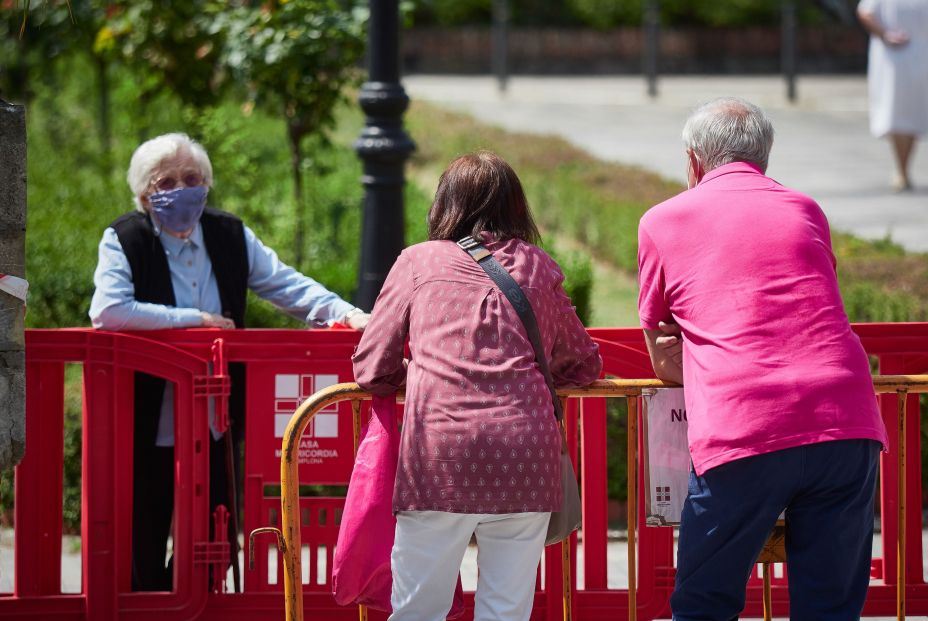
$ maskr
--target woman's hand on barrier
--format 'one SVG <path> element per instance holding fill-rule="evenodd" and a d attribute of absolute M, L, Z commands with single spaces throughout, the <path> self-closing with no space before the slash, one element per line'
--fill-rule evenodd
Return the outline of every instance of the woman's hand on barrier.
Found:
<path fill-rule="evenodd" d="M 201 326 L 205 327 L 227 329 L 234 329 L 235 325 L 233 320 L 217 314 L 213 314 L 205 312 L 201 312 Z"/>
<path fill-rule="evenodd" d="M 370 319 L 370 314 L 359 310 L 360 309 L 356 309 L 348 313 L 342 322 L 345 323 L 351 328 L 355 330 L 362 331 L 365 329 Z"/>

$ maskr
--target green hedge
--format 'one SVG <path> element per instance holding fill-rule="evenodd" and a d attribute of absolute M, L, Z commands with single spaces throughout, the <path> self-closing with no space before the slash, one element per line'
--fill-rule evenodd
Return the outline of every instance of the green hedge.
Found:
<path fill-rule="evenodd" d="M 620 27 L 637 27 L 641 25 L 645 0 L 567 0 L 563 3 L 549 0 L 508 0 L 511 23 L 516 26 L 565 28 L 563 27 L 590 27 L 602 29 Z M 720 27 L 777 26 L 781 23 L 781 0 L 728 0 L 724 2 L 694 2 L 690 0 L 658 0 L 661 23 L 667 26 L 694 27 Z M 411 22 L 417 26 L 442 26 L 447 27 L 485 25 L 491 23 L 493 0 L 419 0 L 412 5 Z M 810 3 L 798 3 L 799 21 L 805 24 L 821 23 L 833 10 L 827 13 Z M 846 17 L 852 12 L 848 9 L 843 12 Z"/>

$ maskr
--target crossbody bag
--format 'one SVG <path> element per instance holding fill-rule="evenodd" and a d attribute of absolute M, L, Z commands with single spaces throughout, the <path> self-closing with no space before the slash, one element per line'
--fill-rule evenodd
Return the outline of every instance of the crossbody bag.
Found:
<path fill-rule="evenodd" d="M 469 236 L 458 241 L 457 245 L 470 255 L 474 260 L 489 276 L 510 302 L 523 323 L 535 353 L 536 361 L 544 377 L 551 396 L 554 413 L 561 436 L 561 479 L 562 501 L 559 509 L 551 514 L 545 544 L 549 545 L 563 541 L 579 528 L 581 521 L 581 503 L 578 486 L 573 464 L 567 451 L 566 434 L 562 404 L 556 393 L 553 378 L 544 351 L 537 321 L 530 303 L 521 288 L 511 275 L 493 256 L 481 242 Z"/>

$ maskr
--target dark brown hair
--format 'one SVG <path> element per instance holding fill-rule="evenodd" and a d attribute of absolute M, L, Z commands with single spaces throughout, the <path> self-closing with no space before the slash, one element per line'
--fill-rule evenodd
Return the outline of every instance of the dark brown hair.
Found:
<path fill-rule="evenodd" d="M 529 209 L 522 186 L 514 170 L 499 156 L 486 150 L 456 158 L 441 176 L 435 198 L 428 215 L 428 232 L 430 240 L 458 240 L 469 235 L 476 236 L 483 232 L 499 240 L 517 238 L 534 244 L 538 242 L 540 236 Z"/>

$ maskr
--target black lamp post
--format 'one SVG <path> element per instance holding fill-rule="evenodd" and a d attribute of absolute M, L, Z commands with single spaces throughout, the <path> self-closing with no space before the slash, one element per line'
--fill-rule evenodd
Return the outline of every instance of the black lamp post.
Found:
<path fill-rule="evenodd" d="M 416 146 L 402 127 L 402 116 L 410 101 L 399 81 L 399 13 L 398 0 L 370 0 L 370 13 L 368 41 L 369 78 L 362 86 L 358 101 L 366 114 L 366 125 L 353 146 L 363 162 L 362 182 L 364 189 L 361 251 L 356 302 L 361 309 L 371 310 L 389 271 L 404 246 L 404 163 Z"/>

